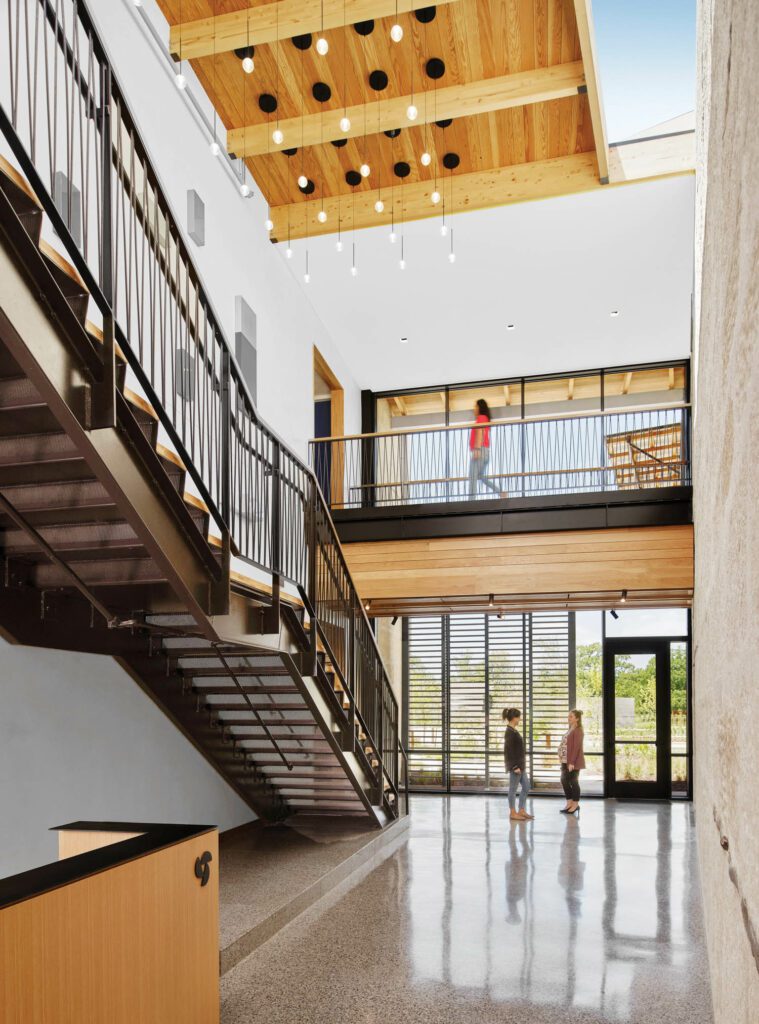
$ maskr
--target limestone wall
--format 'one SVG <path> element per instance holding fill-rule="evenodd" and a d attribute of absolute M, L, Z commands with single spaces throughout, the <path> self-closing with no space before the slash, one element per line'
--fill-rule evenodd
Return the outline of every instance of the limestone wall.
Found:
<path fill-rule="evenodd" d="M 759 104 L 759 4 L 745 0 L 706 0 L 700 7 L 700 178 L 697 190 L 703 216 L 697 215 L 697 246 L 703 224 L 702 277 L 695 290 L 700 299 L 695 434 L 695 489 L 696 599 L 694 625 L 695 791 L 701 869 L 716 1024 L 754 1024 L 759 1018 L 759 651 L 759 305 L 759 135 L 756 130 L 756 111 Z"/>

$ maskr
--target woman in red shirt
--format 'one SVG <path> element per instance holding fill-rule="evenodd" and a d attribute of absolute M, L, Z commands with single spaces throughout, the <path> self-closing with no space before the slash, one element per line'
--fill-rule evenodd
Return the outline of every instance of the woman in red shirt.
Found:
<path fill-rule="evenodd" d="M 502 494 L 498 486 L 487 477 L 487 471 L 490 455 L 490 425 L 491 417 L 488 403 L 483 399 L 478 399 L 475 404 L 474 411 L 477 424 L 489 424 L 485 426 L 476 426 L 471 429 L 469 442 L 470 454 L 468 497 L 473 497 L 477 495 L 479 482 L 499 496 L 506 497 L 506 493 Z"/>

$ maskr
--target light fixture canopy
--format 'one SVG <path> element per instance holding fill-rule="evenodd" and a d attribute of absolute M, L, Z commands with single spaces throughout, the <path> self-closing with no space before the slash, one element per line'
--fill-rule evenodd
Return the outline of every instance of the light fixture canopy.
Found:
<path fill-rule="evenodd" d="M 404 33 L 403 29 L 400 24 L 396 23 L 390 28 L 390 36 L 393 42 L 399 43 L 403 38 Z"/>
<path fill-rule="evenodd" d="M 275 144 L 278 145 L 282 144 L 284 140 L 284 135 L 282 131 L 277 127 L 272 134 L 272 139 Z"/>
<path fill-rule="evenodd" d="M 406 116 L 409 121 L 415 121 L 418 116 L 418 109 L 414 103 L 410 103 L 406 111 Z"/>
<path fill-rule="evenodd" d="M 329 50 L 329 44 L 325 37 L 319 37 L 316 42 L 316 50 L 321 56 L 325 56 Z"/>
<path fill-rule="evenodd" d="M 345 115 L 340 119 L 339 126 L 341 131 L 346 133 L 350 130 L 351 124 L 350 119 Z"/>

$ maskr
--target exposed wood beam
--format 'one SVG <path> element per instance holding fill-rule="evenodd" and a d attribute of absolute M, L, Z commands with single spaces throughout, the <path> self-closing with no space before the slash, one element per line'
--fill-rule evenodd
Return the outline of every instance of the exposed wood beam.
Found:
<path fill-rule="evenodd" d="M 622 388 L 622 395 L 628 395 L 633 375 L 633 371 L 629 371 L 625 373 Z"/>
<path fill-rule="evenodd" d="M 340 221 L 343 233 L 355 228 L 390 226 L 393 211 L 396 225 L 403 219 L 412 220 L 441 216 L 441 205 L 433 205 L 430 198 L 435 183 L 431 180 L 411 183 L 395 189 L 392 204 L 388 187 L 381 192 L 385 207 L 383 214 L 375 213 L 374 204 L 379 196 L 379 190 L 356 190 L 355 195 L 347 195 L 324 198 L 323 208 L 327 214 L 327 222 L 320 223 L 316 216 L 322 208 L 322 200 L 308 200 L 271 208 L 271 215 L 274 225 L 271 239 L 281 241 L 336 232 Z M 590 152 L 559 158 L 461 175 L 454 178 L 454 204 L 447 207 L 448 213 L 485 208 L 591 190 L 598 186 L 594 154 Z"/>
<path fill-rule="evenodd" d="M 602 187 L 598 180 L 595 153 L 589 152 L 546 160 L 453 176 L 454 202 L 446 207 L 449 214 L 596 190 Z M 323 207 L 328 217 L 324 224 L 318 222 L 317 215 L 322 206 L 321 200 L 302 201 L 272 208 L 271 214 L 274 225 L 272 241 L 282 241 L 290 239 L 336 233 L 339 219 L 344 232 L 354 228 L 389 227 L 393 211 L 396 225 L 403 219 L 412 220 L 440 216 L 442 207 L 431 204 L 432 181 L 411 182 L 395 190 L 393 205 L 386 188 L 381 192 L 385 207 L 383 214 L 375 213 L 374 204 L 379 195 L 378 190 L 357 190 L 355 194 L 355 223 L 352 218 L 353 197 L 350 193 L 325 198 Z M 620 185 L 695 172 L 694 132 L 676 136 L 657 138 L 610 148 L 612 173 L 609 185 Z"/>
<path fill-rule="evenodd" d="M 503 386 L 504 395 L 505 401 L 505 405 L 509 407 L 511 403 L 510 386 L 507 384 Z"/>
<path fill-rule="evenodd" d="M 445 393 L 440 391 L 439 396 L 441 400 L 441 407 L 444 412 L 446 408 L 446 400 Z"/>
<path fill-rule="evenodd" d="M 431 123 L 436 120 L 464 117 L 576 95 L 585 80 L 581 60 L 438 89 L 435 103 L 424 103 L 422 93 L 386 98 L 348 107 L 347 113 L 352 125 L 347 133 L 341 131 L 339 123 L 344 114 L 343 107 L 314 114 L 278 121 L 285 140 L 278 146 L 272 142 L 272 124 L 268 122 L 232 129 L 227 132 L 227 149 L 240 158 L 280 151 L 285 148 L 312 146 L 343 137 L 354 138 L 364 135 L 366 127 L 371 134 L 407 126 L 406 110 L 413 99 L 420 113 L 415 124 Z"/>
<path fill-rule="evenodd" d="M 668 389 L 670 390 L 674 389 L 675 385 L 675 371 L 673 367 L 670 367 L 668 371 Z"/>
<path fill-rule="evenodd" d="M 574 0 L 574 6 L 581 52 L 587 87 L 587 92 L 596 151 L 599 181 L 603 185 L 609 181 L 609 155 L 596 54 L 591 0 Z"/>
<path fill-rule="evenodd" d="M 574 384 L 575 382 L 573 377 L 569 377 L 568 383 L 567 396 L 568 400 L 573 400 L 574 396 Z"/>
<path fill-rule="evenodd" d="M 419 0 L 339 0 L 323 0 L 323 22 L 321 0 L 279 0 L 234 12 L 176 24 L 170 28 L 170 52 L 175 60 L 197 58 L 232 50 L 243 46 L 265 44 L 311 32 L 318 32 L 322 27 L 326 30 L 342 28 L 344 22 L 349 25 L 362 21 L 393 16 L 397 10 L 399 14 L 408 14 L 419 6 Z M 458 0 L 437 0 L 438 5 L 452 3 Z"/>

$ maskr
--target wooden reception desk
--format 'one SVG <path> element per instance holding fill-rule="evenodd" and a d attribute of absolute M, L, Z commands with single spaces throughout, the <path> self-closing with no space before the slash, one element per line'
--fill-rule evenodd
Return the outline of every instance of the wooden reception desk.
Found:
<path fill-rule="evenodd" d="M 219 1024 L 218 873 L 218 833 L 206 826 L 97 822 L 77 822 L 58 828 L 60 861 L 0 881 L 0 1022 L 11 1024 Z"/>

